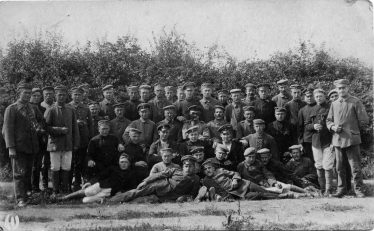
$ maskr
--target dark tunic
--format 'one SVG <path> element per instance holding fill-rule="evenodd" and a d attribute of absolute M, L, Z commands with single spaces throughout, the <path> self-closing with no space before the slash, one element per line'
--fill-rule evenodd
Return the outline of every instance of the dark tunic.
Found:
<path fill-rule="evenodd" d="M 193 142 L 189 140 L 188 140 L 180 145 L 183 145 L 182 150 L 186 150 L 185 154 L 188 155 L 192 155 L 192 153 L 191 152 L 193 148 L 201 146 L 204 147 L 204 157 L 205 159 L 209 158 L 214 157 L 214 151 L 210 142 L 205 140 L 198 140 L 195 142 Z"/>
<path fill-rule="evenodd" d="M 268 99 L 262 99 L 258 98 L 253 104 L 253 105 L 255 108 L 255 116 L 257 119 L 261 119 L 265 121 L 266 124 L 268 124 L 275 120 L 275 113 L 274 109 L 276 106 L 275 102 L 272 101 Z"/>
<path fill-rule="evenodd" d="M 159 122 L 164 119 L 164 112 L 163 108 L 166 106 L 170 105 L 171 103 L 164 98 L 160 99 L 155 98 L 147 102 L 150 104 L 151 108 L 150 119 L 157 124 Z"/>
<path fill-rule="evenodd" d="M 238 129 L 236 134 L 236 138 L 240 139 L 241 138 L 255 133 L 254 127 L 253 125 L 253 121 L 249 122 L 246 120 L 242 120 L 244 121 L 240 121 L 238 125 Z"/>
<path fill-rule="evenodd" d="M 314 103 L 310 105 L 306 105 L 302 108 L 300 110 L 298 114 L 298 128 L 297 126 L 299 143 L 312 143 L 312 137 L 313 133 L 309 130 L 307 130 L 305 126 L 310 119 L 313 109 L 316 104 Z"/>
<path fill-rule="evenodd" d="M 214 110 L 215 110 L 214 106 L 219 104 L 219 103 L 215 98 L 205 99 L 204 98 L 200 100 L 200 105 L 202 109 L 202 113 L 201 117 L 202 121 L 203 121 L 206 123 L 212 120 L 214 120 Z"/>
<path fill-rule="evenodd" d="M 286 164 L 286 168 L 293 172 L 294 175 L 298 177 L 308 181 L 316 185 L 318 185 L 318 176 L 317 178 L 316 170 L 313 163 L 309 158 L 305 157 L 301 157 L 300 161 L 296 161 L 292 159 Z"/>
<path fill-rule="evenodd" d="M 260 161 L 256 160 L 255 159 L 255 163 L 249 164 L 244 161 L 238 164 L 237 168 L 237 172 L 241 175 L 242 178 L 263 186 L 267 187 L 272 186 L 275 182 L 276 184 L 276 180 L 274 176 Z"/>
<path fill-rule="evenodd" d="M 277 107 L 284 107 L 286 103 L 290 101 L 292 98 L 292 97 L 287 91 L 286 94 L 280 93 L 279 94 L 274 96 L 272 99 L 272 101 L 274 101 L 276 103 Z"/>
<path fill-rule="evenodd" d="M 126 118 L 125 117 L 121 118 L 116 117 L 116 118 L 110 121 L 110 130 L 111 134 L 115 135 L 118 139 L 120 143 L 122 143 L 124 142 L 122 138 L 123 134 L 124 134 L 125 130 L 131 122 L 131 121 Z"/>
<path fill-rule="evenodd" d="M 218 128 L 226 124 L 228 124 L 226 120 L 219 121 L 215 119 L 206 124 L 206 128 L 208 129 L 209 133 L 209 137 L 214 139 L 221 139 L 220 134 L 218 131 Z"/>
<path fill-rule="evenodd" d="M 89 143 L 87 152 L 88 156 L 88 160 L 93 160 L 98 173 L 107 168 L 110 166 L 114 166 L 118 165 L 119 152 L 118 151 L 118 145 L 119 143 L 117 137 L 114 136 L 109 134 L 108 136 L 103 136 L 99 134 L 91 139 Z"/>
<path fill-rule="evenodd" d="M 305 102 L 299 99 L 297 100 L 293 100 L 293 99 L 284 105 L 287 112 L 287 114 L 286 118 L 292 125 L 297 126 L 298 122 L 298 114 L 301 108 L 305 106 L 306 104 Z"/>
<path fill-rule="evenodd" d="M 163 145 L 162 147 L 161 141 L 159 139 L 153 143 L 150 147 L 149 152 L 147 158 L 148 163 L 150 168 L 155 164 L 162 161 L 162 158 L 160 154 L 160 150 L 163 148 L 171 148 L 173 151 L 173 153 L 179 154 L 173 158 L 172 162 L 178 164 L 182 163 L 181 162 L 180 160 L 181 156 L 186 155 L 186 151 L 185 146 L 181 145 L 178 145 L 178 143 L 171 141 L 166 142 L 164 147 Z"/>
<path fill-rule="evenodd" d="M 332 134 L 328 129 L 326 123 L 326 119 L 329 112 L 330 106 L 327 102 L 322 103 L 324 104 L 319 105 L 315 105 L 312 109 L 311 115 L 310 116 L 306 123 L 305 129 L 308 131 L 312 132 L 312 146 L 316 147 L 317 148 L 325 148 L 329 146 L 330 146 L 332 139 Z M 322 130 L 318 131 L 314 129 L 314 124 L 319 124 L 323 126 Z"/>
<path fill-rule="evenodd" d="M 69 105 L 73 106 L 72 107 L 75 111 L 77 122 L 79 128 L 80 142 L 80 147 L 85 148 L 87 147 L 89 141 L 93 136 L 93 125 L 92 120 L 91 113 L 88 107 L 85 105 L 81 103 L 75 104 L 74 102 L 70 102 Z"/>
<path fill-rule="evenodd" d="M 279 160 L 278 149 L 277 145 L 274 139 L 271 135 L 264 133 L 261 137 L 259 134 L 255 133 L 256 134 L 251 134 L 247 136 L 242 138 L 243 139 L 247 141 L 250 147 L 253 147 L 257 149 L 255 150 L 259 150 L 263 148 L 268 148 L 270 151 L 272 155 L 272 159 Z"/>
<path fill-rule="evenodd" d="M 176 112 L 177 116 L 186 116 L 184 117 L 188 118 L 188 107 L 192 106 L 193 105 L 199 106 L 200 104 L 199 100 L 195 98 L 190 98 L 192 99 L 187 99 L 180 101 L 175 102 L 174 104 L 176 107 Z"/>
<path fill-rule="evenodd" d="M 177 120 L 175 120 L 169 121 L 165 119 L 161 121 L 156 125 L 158 126 L 161 124 L 167 124 L 171 126 L 170 130 L 169 131 L 169 140 L 179 142 L 183 141 L 182 132 L 183 123 Z"/>
<path fill-rule="evenodd" d="M 141 102 L 138 100 L 129 100 L 125 102 L 125 112 L 124 116 L 130 120 L 133 121 L 139 119 L 139 115 L 138 112 L 137 107 Z"/>
<path fill-rule="evenodd" d="M 240 102 L 236 105 L 235 105 L 232 103 L 226 106 L 225 111 L 225 118 L 227 122 L 231 124 L 235 132 L 236 132 L 238 127 L 238 123 L 243 120 L 244 120 L 244 112 L 243 107 L 246 105 Z"/>
<path fill-rule="evenodd" d="M 99 115 L 104 117 L 105 119 L 110 120 L 114 119 L 116 116 L 114 112 L 114 108 L 113 105 L 117 103 L 115 101 L 111 102 L 104 98 L 99 104 L 100 108 L 100 110 Z"/>
<path fill-rule="evenodd" d="M 98 180 L 99 183 L 101 188 L 111 188 L 111 196 L 115 195 L 118 192 L 122 192 L 127 191 L 136 187 L 137 186 L 135 178 L 135 173 L 131 168 L 126 170 L 123 170 L 118 167 L 120 166 L 111 166 L 107 168 L 106 168 L 101 172 L 99 173 Z"/>

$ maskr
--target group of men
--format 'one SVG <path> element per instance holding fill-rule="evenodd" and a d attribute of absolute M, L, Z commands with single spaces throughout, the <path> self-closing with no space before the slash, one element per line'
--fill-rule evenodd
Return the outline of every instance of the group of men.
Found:
<path fill-rule="evenodd" d="M 343 197 L 350 189 L 352 176 L 354 193 L 358 197 L 364 197 L 360 158 L 360 131 L 370 122 L 362 101 L 349 94 L 349 82 L 343 78 L 334 82 L 336 88 L 327 93 L 321 88 L 304 88 L 297 84 L 290 85 L 286 78 L 276 82 L 280 93 L 270 98 L 270 84 L 245 84 L 245 98 L 241 89 L 217 90 L 217 98 L 213 97 L 214 87 L 209 83 L 203 83 L 199 90 L 192 81 L 179 87 L 155 85 L 153 89 L 148 85 L 127 87 L 128 101 L 122 102 L 115 101 L 115 88 L 111 85 L 103 86 L 102 91 L 104 99 L 97 103 L 88 98 L 90 86 L 86 84 L 68 90 L 65 86 L 33 88 L 30 83 L 20 82 L 17 88 L 18 100 L 5 109 L 2 133 L 14 170 L 19 206 L 24 206 L 31 194 L 48 188 L 49 177 L 52 182 L 51 198 L 60 198 L 72 191 L 83 192 L 81 188 L 103 180 L 110 175 L 113 179 L 104 181 L 117 189 L 105 194 L 119 198 L 123 201 L 159 192 L 157 187 L 167 187 L 159 183 L 151 187 L 146 187 L 149 183 L 169 177 L 167 195 L 181 196 L 187 194 L 200 200 L 204 198 L 225 198 L 229 195 L 237 197 L 239 189 L 245 188 L 245 198 L 254 198 L 253 193 L 261 193 L 261 198 L 274 198 L 274 189 L 289 188 L 300 193 L 306 188 L 318 188 L 324 196 Z M 337 192 L 333 193 L 332 183 L 334 165 L 338 176 Z M 97 184 L 88 194 L 103 192 Z M 117 182 L 126 179 L 124 188 L 118 188 Z M 108 173 L 108 169 L 119 164 L 120 168 Z M 128 168 L 132 168 L 131 177 L 127 177 Z M 187 184 L 183 174 L 189 175 Z M 119 195 L 131 189 L 126 195 Z M 224 172 L 214 170 L 223 168 Z M 222 195 L 216 194 L 217 189 Z"/>

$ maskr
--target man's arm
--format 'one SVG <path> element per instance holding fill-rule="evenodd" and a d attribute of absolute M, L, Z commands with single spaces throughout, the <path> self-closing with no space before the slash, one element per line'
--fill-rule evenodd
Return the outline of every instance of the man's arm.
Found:
<path fill-rule="evenodd" d="M 15 148 L 15 128 L 14 130 L 15 124 L 16 112 L 14 108 L 12 106 L 8 106 L 5 111 L 4 116 L 4 122 L 2 131 L 6 145 L 7 148 L 12 149 L 10 148 Z"/>
<path fill-rule="evenodd" d="M 143 182 L 146 182 L 144 183 L 148 184 L 160 179 L 170 178 L 174 173 L 177 170 L 173 168 L 172 169 L 168 169 L 150 176 L 144 179 Z"/>
<path fill-rule="evenodd" d="M 362 102 L 361 101 L 357 101 L 355 105 L 355 110 L 359 124 L 360 129 L 362 129 L 366 127 L 369 123 L 369 118 L 364 106 Z"/>

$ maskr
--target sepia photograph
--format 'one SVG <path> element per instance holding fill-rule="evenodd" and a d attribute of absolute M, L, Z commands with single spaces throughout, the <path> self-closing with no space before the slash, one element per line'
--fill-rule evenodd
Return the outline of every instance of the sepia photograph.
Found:
<path fill-rule="evenodd" d="M 374 20 L 372 0 L 119 0 L 96 0 L 52 1 L 0 1 L 0 231 L 39 230 L 73 231 L 222 230 L 374 230 L 374 145 L 373 108 Z"/>

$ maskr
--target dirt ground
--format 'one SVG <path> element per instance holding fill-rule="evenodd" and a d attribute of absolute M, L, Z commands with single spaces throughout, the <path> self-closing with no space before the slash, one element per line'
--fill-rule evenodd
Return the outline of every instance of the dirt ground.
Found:
<path fill-rule="evenodd" d="M 332 198 L 292 199 L 260 201 L 183 203 L 143 204 L 101 205 L 93 204 L 89 205 L 77 204 L 28 206 L 22 209 L 0 209 L 0 221 L 4 221 L 7 214 L 18 216 L 20 221 L 18 230 L 144 230 L 217 229 L 221 230 L 256 229 L 270 230 L 331 229 L 348 229 L 352 230 L 359 229 L 374 229 L 374 197 L 360 198 L 347 197 L 340 199 Z"/>

